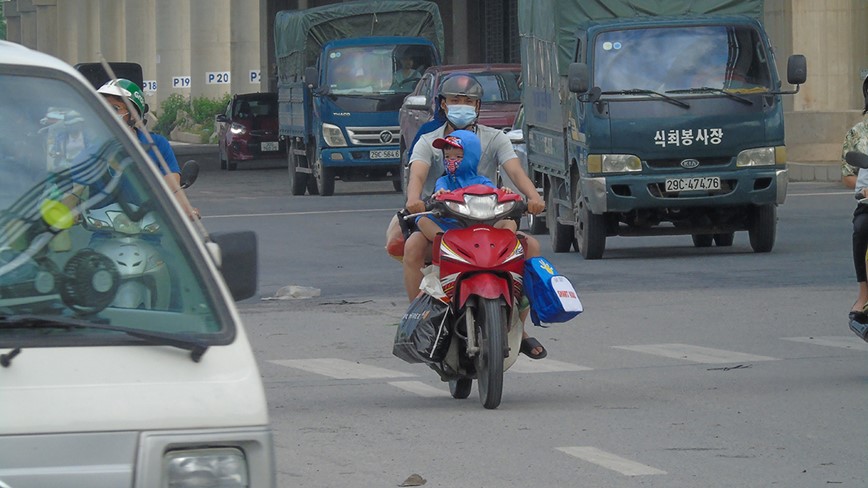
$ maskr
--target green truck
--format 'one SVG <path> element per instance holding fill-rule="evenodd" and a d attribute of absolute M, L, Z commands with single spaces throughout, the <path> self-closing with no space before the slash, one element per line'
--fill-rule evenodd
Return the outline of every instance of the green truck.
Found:
<path fill-rule="evenodd" d="M 762 24 L 763 0 L 728 1 L 712 0 L 641 2 L 634 0 L 519 0 L 525 132 L 530 173 L 544 189 L 547 206 L 546 223 L 555 253 L 576 248 L 585 259 L 600 259 L 609 236 L 691 235 L 696 247 L 731 246 L 736 231 L 747 231 L 754 252 L 771 252 L 776 236 L 776 207 L 786 199 L 787 177 L 782 95 L 795 93 L 806 78 L 805 56 L 792 55 L 787 62 L 787 82 L 796 89 L 783 92 L 771 44 Z"/>

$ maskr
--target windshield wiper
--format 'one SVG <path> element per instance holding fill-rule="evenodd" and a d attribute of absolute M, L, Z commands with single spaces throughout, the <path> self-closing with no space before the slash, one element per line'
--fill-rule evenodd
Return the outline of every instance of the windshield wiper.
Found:
<path fill-rule="evenodd" d="M 5 328 L 58 328 L 70 330 L 75 329 L 94 329 L 121 332 L 155 345 L 166 345 L 190 351 L 191 359 L 195 362 L 199 362 L 209 346 L 201 340 L 194 337 L 146 331 L 139 329 L 103 324 L 98 324 L 87 321 L 61 316 L 17 315 L 0 316 L 0 329 Z"/>
<path fill-rule="evenodd" d="M 606 91 L 602 92 L 602 94 L 638 95 L 654 95 L 662 98 L 671 103 L 686 109 L 691 107 L 688 103 L 652 90 L 642 89 L 626 89 L 628 90 Z"/>
<path fill-rule="evenodd" d="M 674 90 L 669 90 L 665 93 L 689 93 L 693 94 L 704 93 L 715 93 L 722 94 L 732 99 L 744 104 L 752 105 L 753 101 L 722 89 L 709 87 L 697 87 L 699 88 L 694 88 Z"/>

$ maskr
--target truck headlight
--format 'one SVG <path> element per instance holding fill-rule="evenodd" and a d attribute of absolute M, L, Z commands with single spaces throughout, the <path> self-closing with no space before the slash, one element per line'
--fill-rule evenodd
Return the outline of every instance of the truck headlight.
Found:
<path fill-rule="evenodd" d="M 331 124 L 324 124 L 322 126 L 322 130 L 323 138 L 327 145 L 334 147 L 343 147 L 347 146 L 343 133 L 339 127 Z"/>
<path fill-rule="evenodd" d="M 189 488 L 210 487 L 243 488 L 249 486 L 247 462 L 242 451 L 234 448 L 215 448 L 211 449 L 181 450 L 168 452 L 164 457 L 164 488 Z"/>
<path fill-rule="evenodd" d="M 588 156 L 588 171 L 591 173 L 612 173 L 639 172 L 642 170 L 641 161 L 637 156 L 628 154 L 593 154 Z"/>
<path fill-rule="evenodd" d="M 740 152 L 737 157 L 736 162 L 736 167 L 765 166 L 779 164 L 784 164 L 786 161 L 786 146 L 779 146 L 777 147 L 769 147 L 748 149 Z"/>

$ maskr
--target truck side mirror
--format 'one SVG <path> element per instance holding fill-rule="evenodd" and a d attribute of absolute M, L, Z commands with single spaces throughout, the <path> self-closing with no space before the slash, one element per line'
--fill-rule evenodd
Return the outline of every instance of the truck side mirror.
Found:
<path fill-rule="evenodd" d="M 790 85 L 799 85 L 805 83 L 807 70 L 805 55 L 797 54 L 793 55 L 789 56 L 787 66 L 787 80 Z"/>
<path fill-rule="evenodd" d="M 587 64 L 583 63 L 570 63 L 568 71 L 568 87 L 570 92 L 581 94 L 587 92 L 589 88 L 589 69 Z"/>
<path fill-rule="evenodd" d="M 314 89 L 318 87 L 318 72 L 316 68 L 311 66 L 304 69 L 304 79 L 305 83 L 309 88 Z"/>

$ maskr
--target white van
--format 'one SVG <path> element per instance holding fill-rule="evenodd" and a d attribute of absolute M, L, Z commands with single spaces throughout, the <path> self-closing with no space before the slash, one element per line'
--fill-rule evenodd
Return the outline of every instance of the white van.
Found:
<path fill-rule="evenodd" d="M 103 100 L 79 73 L 58 59 L 0 40 L 0 488 L 49 487 L 271 487 L 275 486 L 273 443 L 262 379 L 233 300 L 252 296 L 256 290 L 256 240 L 251 232 L 206 236 L 180 209 L 156 168 Z M 143 293 L 147 299 L 134 307 L 128 305 L 128 293 Z M 230 263 L 221 279 L 220 261 Z M 73 187 L 84 190 L 70 199 Z"/>

